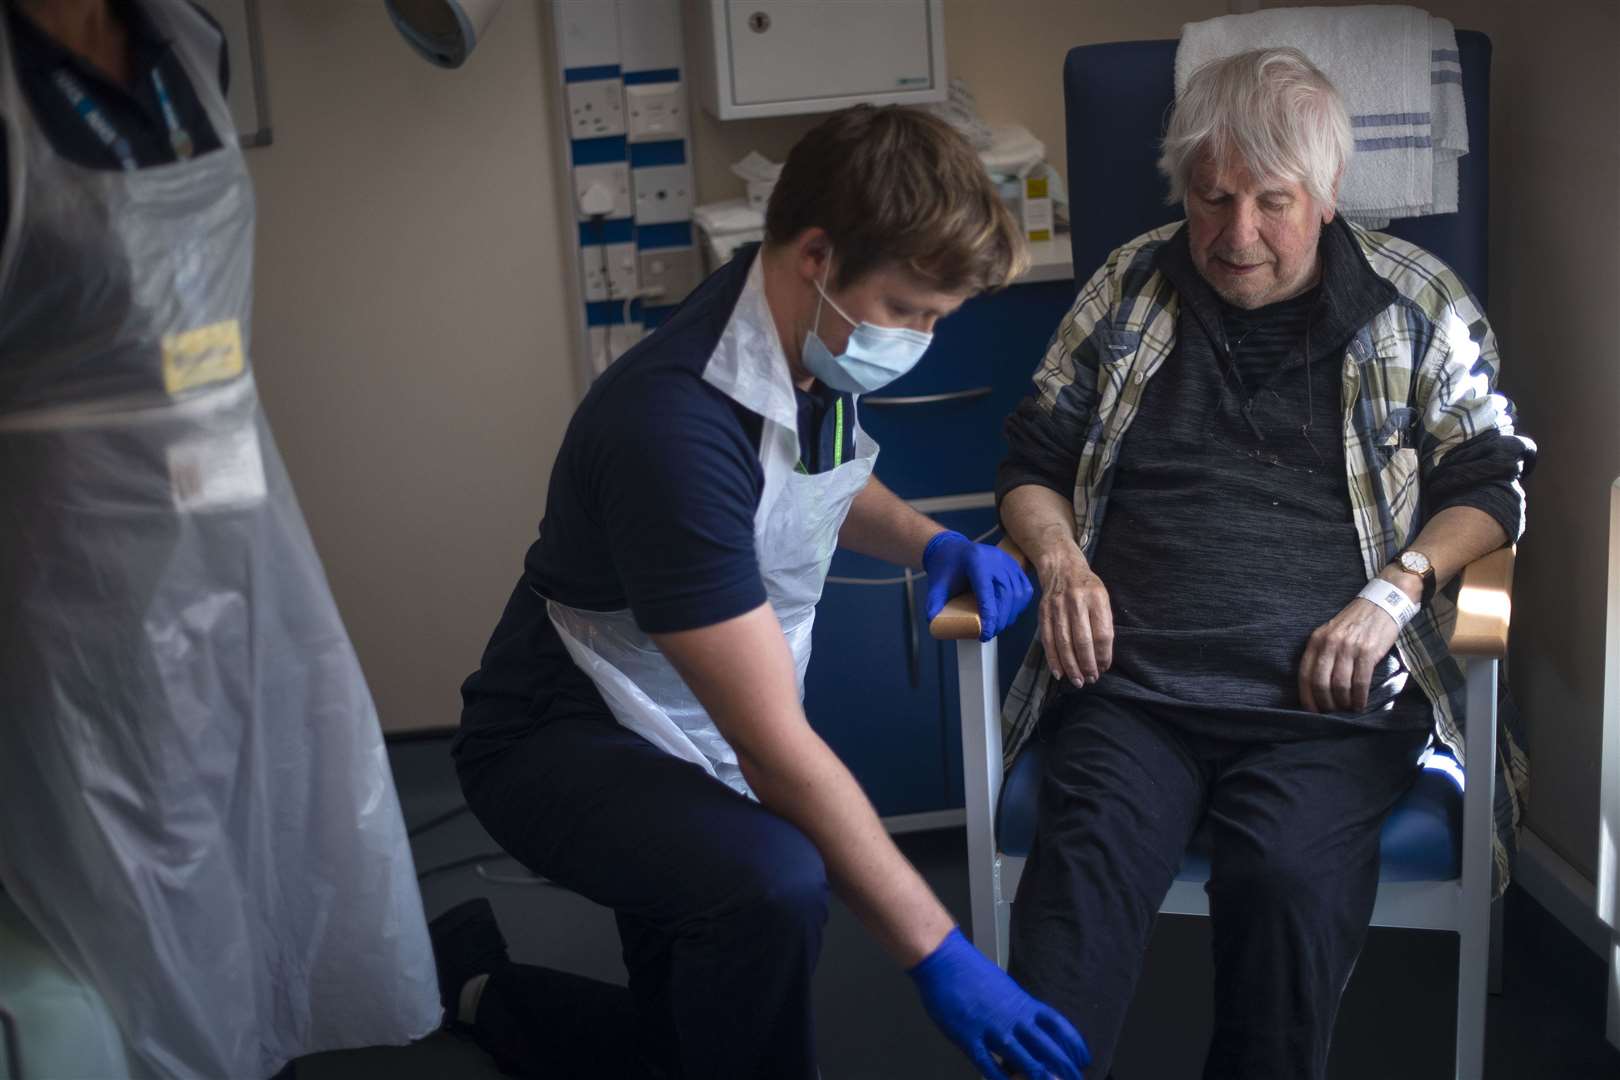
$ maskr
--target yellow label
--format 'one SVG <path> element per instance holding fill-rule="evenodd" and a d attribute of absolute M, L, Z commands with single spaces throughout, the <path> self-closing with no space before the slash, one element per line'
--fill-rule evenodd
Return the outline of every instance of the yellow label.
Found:
<path fill-rule="evenodd" d="M 1027 177 L 1025 182 L 1026 188 L 1026 197 L 1032 199 L 1048 197 L 1048 178 L 1043 175 Z"/>
<path fill-rule="evenodd" d="M 245 365 L 239 322 L 234 318 L 180 333 L 165 335 L 162 340 L 164 386 L 167 392 L 172 395 L 197 387 L 234 378 L 243 372 Z"/>
<path fill-rule="evenodd" d="M 1028 232 L 1028 239 L 1032 242 L 1049 242 L 1052 238 L 1051 230 L 1046 229 L 1039 229 Z"/>

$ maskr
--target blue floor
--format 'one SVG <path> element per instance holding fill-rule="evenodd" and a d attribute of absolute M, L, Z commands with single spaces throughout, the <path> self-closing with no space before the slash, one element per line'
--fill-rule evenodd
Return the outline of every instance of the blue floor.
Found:
<path fill-rule="evenodd" d="M 1605 971 L 1597 958 L 1527 896 L 1515 889 L 1508 896 L 1505 917 L 1505 992 L 1490 1003 L 1487 1062 L 1489 1080 L 1620 1080 L 1620 1055 L 1602 1039 Z M 1433 1080 L 1452 1076 L 1456 939 L 1449 934 L 1375 928 L 1345 996 L 1330 1068 L 1332 1080 Z M 815 987 L 820 1050 L 825 1080 L 948 1080 L 974 1073 L 927 1021 L 904 974 L 895 969 L 842 905 L 834 905 Z M 1114 1068 L 1117 1080 L 1173 1080 L 1198 1077 L 1211 1022 L 1209 928 L 1204 919 L 1165 916 L 1156 931 Z M 583 899 L 554 889 L 491 881 L 472 864 L 428 874 L 422 885 L 429 917 L 471 896 L 490 896 L 515 959 L 620 982 L 625 978 L 611 915 Z M 472 1079 L 501 1076 L 476 1047 L 442 1033 L 413 1046 L 319 1055 L 299 1063 L 298 1080 L 404 1080 L 451 1077 Z M 458 806 L 460 797 L 443 738 L 396 743 L 390 748 L 407 820 L 415 825 Z M 968 917 L 964 834 L 958 829 L 903 837 L 901 845 L 959 920 Z M 496 848 L 471 817 L 461 816 L 418 837 L 415 846 L 418 871 L 428 871 Z M 484 864 L 496 877 L 523 873 L 509 861 Z"/>

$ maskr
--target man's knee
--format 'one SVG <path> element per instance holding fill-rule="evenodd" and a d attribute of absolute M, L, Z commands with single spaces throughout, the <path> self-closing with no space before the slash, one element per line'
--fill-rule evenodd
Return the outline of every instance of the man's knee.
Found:
<path fill-rule="evenodd" d="M 1377 869 L 1376 858 L 1369 866 L 1354 868 L 1338 865 L 1330 858 L 1285 844 L 1267 848 L 1250 848 L 1218 858 L 1209 887 L 1212 901 L 1222 908 L 1222 914 L 1240 917 L 1291 911 L 1306 914 L 1332 913 L 1354 906 L 1364 894 L 1369 897 L 1376 887 Z"/>

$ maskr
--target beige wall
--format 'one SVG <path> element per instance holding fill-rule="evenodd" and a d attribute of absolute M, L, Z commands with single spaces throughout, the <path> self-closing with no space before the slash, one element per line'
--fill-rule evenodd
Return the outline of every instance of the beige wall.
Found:
<path fill-rule="evenodd" d="M 256 353 L 265 400 L 386 724 L 392 729 L 453 724 L 458 681 L 475 665 L 540 513 L 550 464 L 578 391 L 570 323 L 575 303 L 559 205 L 550 46 L 537 1 L 508 2 L 492 35 L 462 72 L 439 72 L 407 52 L 376 3 L 291 0 L 262 5 L 277 144 L 249 154 L 261 198 Z M 1607 0 L 1550 0 L 1527 9 L 1513 0 L 1431 0 L 1431 9 L 1494 39 L 1492 311 L 1506 358 L 1505 384 L 1543 448 L 1543 467 L 1531 484 L 1530 533 L 1522 553 L 1512 673 L 1526 716 L 1535 777 L 1530 824 L 1573 864 L 1592 873 L 1602 684 L 1601 593 L 1604 485 L 1620 471 L 1620 45 L 1619 6 Z M 946 0 L 948 66 L 971 82 L 989 119 L 1025 122 L 1064 166 L 1060 65 L 1068 46 L 1084 42 L 1174 36 L 1183 22 L 1224 12 L 1221 0 Z M 779 160 L 815 117 L 720 123 L 694 110 L 695 172 L 702 201 L 741 194 L 725 166 L 752 148 Z"/>
<path fill-rule="evenodd" d="M 1183 23 L 1227 13 L 1224 0 L 944 0 L 944 22 L 948 74 L 968 81 L 986 118 L 992 122 L 1021 122 L 1048 146 L 1049 159 L 1067 176 L 1061 73 L 1064 57 L 1072 46 L 1097 42 L 1177 37 Z M 721 122 L 695 108 L 694 140 L 696 182 L 700 201 L 711 201 L 743 195 L 742 183 L 729 173 L 728 166 L 753 148 L 780 162 L 796 139 L 820 118 L 814 115 L 758 120 Z M 693 54 L 693 33 L 687 32 L 689 57 Z"/>
<path fill-rule="evenodd" d="M 473 669 L 511 587 L 540 514 L 550 465 L 577 394 L 568 288 L 555 180 L 551 56 L 537 2 L 510 2 L 468 66 L 454 73 L 434 68 L 408 51 L 378 1 L 282 0 L 261 6 L 275 133 L 274 146 L 248 152 L 260 202 L 254 353 L 267 409 L 386 726 L 393 729 L 456 724 L 459 681 Z"/>
<path fill-rule="evenodd" d="M 550 464 L 579 391 L 572 321 L 577 301 L 559 198 L 553 56 L 543 0 L 511 0 L 467 67 L 453 73 L 435 69 L 409 52 L 376 1 L 286 0 L 261 7 L 276 142 L 248 156 L 258 187 L 260 213 L 255 348 L 264 398 L 336 595 L 389 730 L 455 724 L 459 680 L 475 666 L 542 511 Z M 1027 123 L 1063 165 L 1061 62 L 1070 44 L 1176 34 L 1182 22 L 1225 10 L 1220 0 L 946 0 L 948 66 L 973 82 L 987 117 Z M 694 164 L 701 201 L 742 194 L 726 166 L 753 148 L 779 160 L 815 117 L 720 123 L 695 109 Z"/>
<path fill-rule="evenodd" d="M 1538 441 L 1542 460 L 1529 485 L 1528 529 L 1517 566 L 1510 671 L 1526 729 L 1532 779 L 1527 826 L 1584 875 L 1594 876 L 1598 815 L 1608 486 L 1620 472 L 1620 4 L 1610 0 L 1428 0 L 1427 9 L 1462 28 L 1482 30 L 1493 39 L 1490 200 L 1491 317 L 1504 359 L 1503 387 L 1520 408 L 1523 427 Z"/>
<path fill-rule="evenodd" d="M 1529 528 L 1519 562 L 1511 672 L 1527 726 L 1532 775 L 1528 826 L 1588 878 L 1595 876 L 1601 744 L 1608 486 L 1620 472 L 1620 4 L 1599 0 L 1556 0 L 1529 5 L 1499 0 L 1480 16 L 1494 28 L 1492 273 L 1493 319 L 1500 327 L 1505 363 L 1504 383 L 1541 448 L 1541 466 L 1529 485 Z"/>

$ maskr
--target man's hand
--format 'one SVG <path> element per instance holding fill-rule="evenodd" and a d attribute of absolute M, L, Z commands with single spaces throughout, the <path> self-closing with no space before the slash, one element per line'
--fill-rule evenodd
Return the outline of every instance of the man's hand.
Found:
<path fill-rule="evenodd" d="M 1303 708 L 1315 712 L 1360 712 L 1366 710 L 1372 673 L 1393 647 L 1400 630 L 1393 617 L 1371 602 L 1357 596 L 1329 622 L 1316 629 L 1310 637 L 1299 671 L 1299 693 Z M 1387 569 L 1380 576 L 1398 586 L 1417 602 L 1421 595 L 1421 583 L 1412 575 Z"/>
<path fill-rule="evenodd" d="M 1039 558 L 1036 567 L 1043 590 L 1040 612 L 1040 633 L 1049 665 L 1056 678 L 1067 679 L 1078 687 L 1093 683 L 1111 666 L 1114 632 L 1110 600 L 1105 586 L 1093 572 L 1080 549 L 1071 539 L 1050 546 Z"/>

